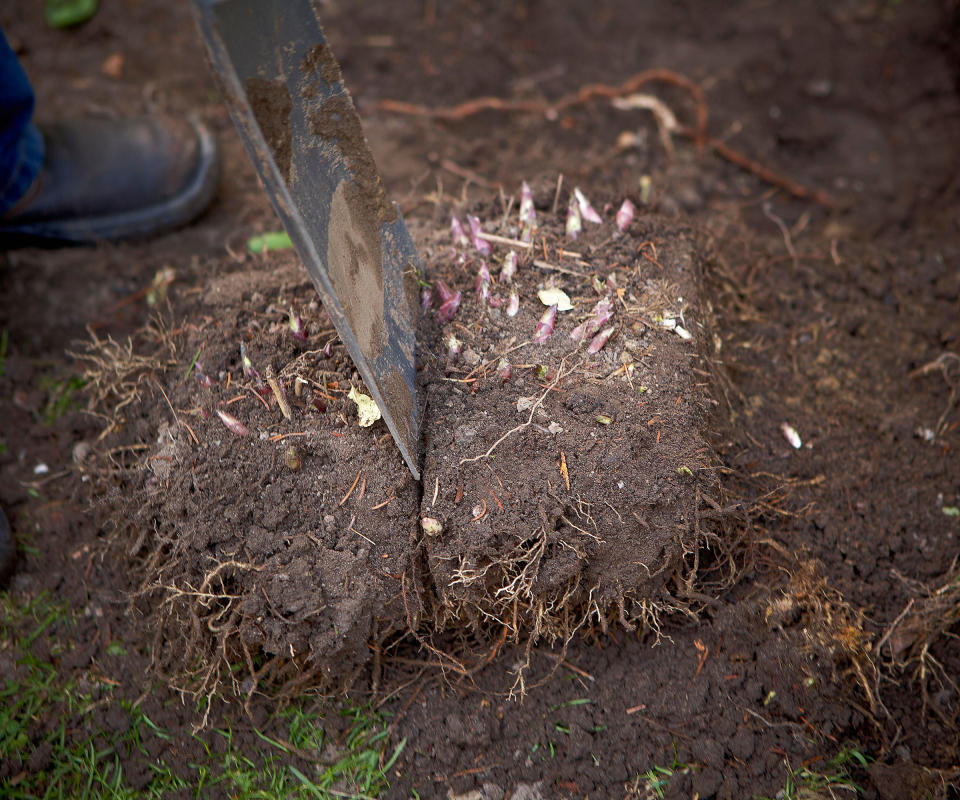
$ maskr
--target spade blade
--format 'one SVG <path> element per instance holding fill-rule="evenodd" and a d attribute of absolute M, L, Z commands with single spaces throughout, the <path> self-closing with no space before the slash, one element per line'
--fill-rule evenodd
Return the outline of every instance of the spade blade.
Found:
<path fill-rule="evenodd" d="M 415 478 L 419 479 L 419 437 L 420 411 L 415 382 L 415 330 L 418 311 L 417 275 L 421 267 L 416 248 L 395 205 L 389 202 L 354 106 L 310 0 L 193 0 L 194 12 L 212 64 L 241 139 L 327 311 Z"/>

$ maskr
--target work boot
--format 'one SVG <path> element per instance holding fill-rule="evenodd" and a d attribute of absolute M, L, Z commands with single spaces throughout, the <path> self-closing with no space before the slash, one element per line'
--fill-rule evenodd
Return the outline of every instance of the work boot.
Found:
<path fill-rule="evenodd" d="M 4 244 L 21 243 L 24 237 L 62 243 L 88 243 L 149 235 L 181 226 L 196 217 L 209 205 L 215 191 L 219 172 L 219 158 L 215 140 L 207 128 L 200 123 L 159 116 L 125 120 L 85 119 L 41 127 L 45 149 L 44 164 L 27 194 L 0 219 L 0 239 Z"/>
<path fill-rule="evenodd" d="M 8 581 L 12 574 L 16 559 L 16 550 L 8 522 L 1 508 L 0 511 L 0 590 L 4 589 Z"/>

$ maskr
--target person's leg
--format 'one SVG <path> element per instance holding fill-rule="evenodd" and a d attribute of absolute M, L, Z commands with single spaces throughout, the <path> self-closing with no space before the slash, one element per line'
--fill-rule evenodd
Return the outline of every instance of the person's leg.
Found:
<path fill-rule="evenodd" d="M 0 30 L 0 216 L 22 199 L 36 178 L 44 159 L 43 138 L 32 122 L 34 95 L 28 79 L 2 32 Z"/>

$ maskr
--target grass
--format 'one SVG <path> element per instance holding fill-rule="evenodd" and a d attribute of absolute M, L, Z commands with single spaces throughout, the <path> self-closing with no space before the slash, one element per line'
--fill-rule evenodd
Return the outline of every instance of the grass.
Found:
<path fill-rule="evenodd" d="M 776 794 L 777 800 L 835 800 L 842 797 L 851 798 L 861 796 L 863 789 L 854 781 L 854 773 L 867 768 L 869 760 L 862 752 L 856 742 L 843 745 L 837 754 L 827 762 L 825 770 L 820 772 L 805 766 L 794 770 L 788 762 L 786 766 L 787 772 L 784 788 Z M 757 800 L 773 800 L 764 797 Z"/>
<path fill-rule="evenodd" d="M 64 378 L 55 378 L 48 376 L 40 377 L 39 387 L 47 396 L 46 403 L 40 414 L 41 420 L 48 425 L 52 425 L 66 413 L 79 407 L 80 403 L 78 395 L 87 383 L 84 379 L 77 375 Z"/>
<path fill-rule="evenodd" d="M 375 798 L 388 786 L 387 775 L 404 748 L 405 740 L 381 756 L 387 741 L 387 720 L 364 705 L 334 711 L 347 719 L 347 734 L 335 741 L 326 735 L 321 714 L 296 704 L 265 725 L 269 733 L 256 729 L 259 746 L 242 748 L 237 740 L 236 729 L 225 721 L 218 729 L 198 734 L 164 730 L 136 703 L 122 698 L 116 682 L 98 674 L 112 658 L 124 657 L 123 645 L 107 647 L 106 662 L 72 679 L 59 673 L 53 662 L 70 649 L 75 617 L 70 608 L 43 595 L 18 603 L 9 593 L 0 593 L 0 664 L 6 674 L 0 675 L 0 761 L 15 765 L 12 774 L 0 781 L 0 796 L 14 800 L 33 798 L 123 798 L 225 795 L 253 800 L 280 798 Z M 112 704 L 122 709 L 124 722 L 117 724 L 115 713 L 109 730 L 97 724 L 96 708 Z M 168 763 L 163 756 L 172 746 L 175 753 L 193 752 L 200 755 L 184 762 Z M 134 783 L 128 773 L 131 764 L 149 771 Z M 37 658 L 31 651 L 38 642 L 45 645 L 39 652 L 50 652 L 50 660 Z"/>
<path fill-rule="evenodd" d="M 653 800 L 653 798 L 664 798 L 666 790 L 674 774 L 687 772 L 691 769 L 689 765 L 679 760 L 677 752 L 677 743 L 673 741 L 674 757 L 669 767 L 656 765 L 642 773 L 638 774 L 626 787 L 627 791 L 627 797 L 636 798 L 643 800 Z"/>

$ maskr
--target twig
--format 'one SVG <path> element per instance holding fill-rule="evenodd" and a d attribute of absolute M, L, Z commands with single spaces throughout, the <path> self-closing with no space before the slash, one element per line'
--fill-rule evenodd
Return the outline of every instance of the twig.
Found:
<path fill-rule="evenodd" d="M 523 242 L 523 241 L 485 232 L 480 232 L 478 237 L 490 242 L 525 249 L 533 249 L 535 243 L 529 242 Z M 560 256 L 582 260 L 584 254 L 574 251 L 560 250 Z"/>
<path fill-rule="evenodd" d="M 574 276 L 585 279 L 589 279 L 590 276 L 581 272 L 556 265 L 550 263 L 536 258 L 533 262 L 534 266 L 544 270 L 553 271 Z"/>
<path fill-rule="evenodd" d="M 484 111 L 498 111 L 512 113 L 541 113 L 551 119 L 556 119 L 561 112 L 597 97 L 612 99 L 635 93 L 644 83 L 663 82 L 681 87 L 690 93 L 696 103 L 694 127 L 677 126 L 676 132 L 692 140 L 699 151 L 706 147 L 723 159 L 802 200 L 807 200 L 826 207 L 834 207 L 837 202 L 827 193 L 818 189 L 811 189 L 754 160 L 718 139 L 707 136 L 708 109 L 702 88 L 685 76 L 667 69 L 653 69 L 636 74 L 620 85 L 588 84 L 552 103 L 545 100 L 510 100 L 493 97 L 475 98 L 449 108 L 429 108 L 422 105 L 386 99 L 376 105 L 381 110 L 450 121 L 457 121 Z M 560 183 L 558 187 L 553 209 L 556 214 Z"/>
<path fill-rule="evenodd" d="M 266 379 L 268 384 L 273 392 L 283 416 L 288 420 L 292 419 L 291 407 L 286 397 L 284 389 L 280 384 L 274 371 L 272 365 L 268 365 L 266 371 Z"/>
<path fill-rule="evenodd" d="M 632 94 L 638 91 L 641 86 L 653 82 L 661 82 L 679 86 L 691 94 L 696 104 L 696 125 L 698 145 L 702 146 L 705 137 L 708 112 L 702 88 L 685 76 L 667 69 L 651 69 L 636 74 L 619 85 L 587 84 L 551 103 L 545 100 L 520 100 L 486 97 L 475 98 L 449 108 L 430 108 L 420 105 L 386 99 L 379 102 L 376 107 L 389 112 L 410 114 L 448 121 L 458 121 L 484 111 L 541 113 L 552 119 L 556 119 L 560 113 L 597 97 L 612 98 Z"/>
<path fill-rule="evenodd" d="M 502 184 L 489 181 L 477 173 L 473 171 L 458 165 L 454 162 L 448 159 L 444 159 L 440 161 L 440 167 L 454 174 L 468 182 L 476 184 L 484 188 L 493 190 L 502 188 Z"/>
<path fill-rule="evenodd" d="M 786 249 L 796 265 L 797 261 L 797 254 L 792 242 L 791 234 L 783 219 L 773 213 L 770 202 L 769 201 L 762 204 L 762 210 L 765 216 L 776 224 L 780 230 L 783 238 Z"/>
<path fill-rule="evenodd" d="M 376 505 L 371 507 L 371 510 L 377 510 L 384 507 L 390 503 L 395 498 L 395 494 L 391 494 L 387 499 Z"/>
<path fill-rule="evenodd" d="M 269 441 L 274 442 L 278 442 L 284 439 L 291 437 L 298 437 L 305 436 L 309 435 L 309 432 L 290 432 L 288 433 L 280 434 L 276 434 L 269 437 Z"/>
<path fill-rule="evenodd" d="M 353 492 L 359 482 L 362 475 L 362 467 L 358 472 L 358 473 L 353 483 L 347 492 L 338 504 L 342 507 L 345 504 Z"/>

